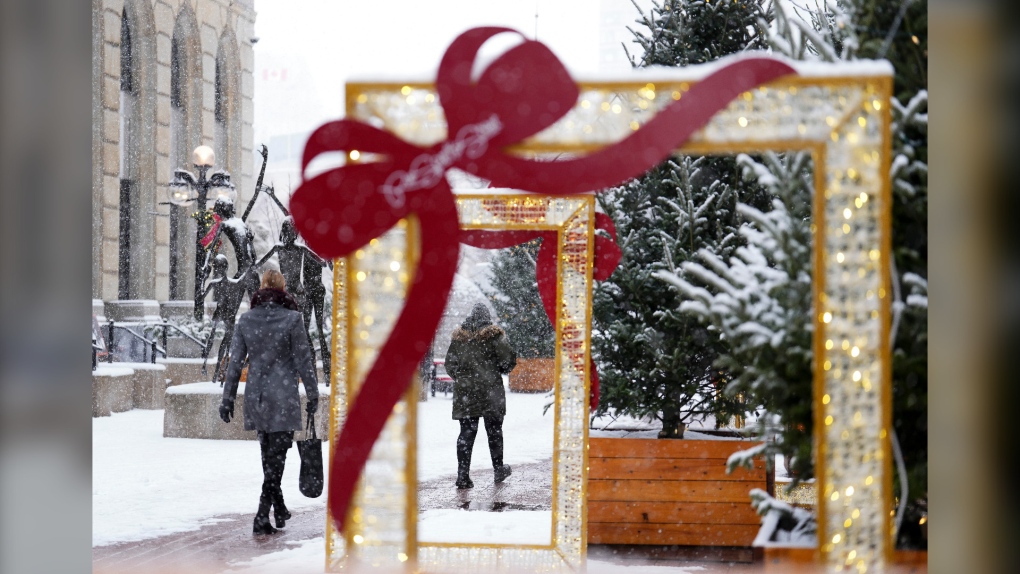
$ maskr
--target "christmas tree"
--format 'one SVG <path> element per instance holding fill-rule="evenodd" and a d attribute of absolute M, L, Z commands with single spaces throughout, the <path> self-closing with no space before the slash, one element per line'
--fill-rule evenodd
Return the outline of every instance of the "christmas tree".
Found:
<path fill-rule="evenodd" d="M 769 200 L 761 186 L 744 182 L 733 158 L 679 157 L 662 164 L 641 178 L 600 196 L 600 204 L 616 225 L 624 258 L 615 273 L 597 288 L 594 297 L 593 351 L 600 374 L 602 399 L 596 414 L 610 412 L 663 421 L 662 438 L 680 437 L 686 424 L 712 414 L 722 423 L 741 411 L 737 398 L 721 394 L 729 376 L 714 365 L 726 342 L 692 315 L 679 311 L 680 296 L 652 277 L 656 271 L 674 271 L 701 250 L 707 249 L 726 257 L 743 242 L 736 231 L 740 221 L 735 209 L 738 200 L 765 207 Z M 705 63 L 736 52 L 765 46 L 766 15 L 760 2 L 724 3 L 668 0 L 655 6 L 637 21 L 644 30 L 632 32 L 643 53 L 640 59 L 630 58 L 635 68 L 656 65 L 677 66 Z"/>
<path fill-rule="evenodd" d="M 555 353 L 555 332 L 547 316 L 537 288 L 536 275 L 536 258 L 542 239 L 536 239 L 523 244 L 500 250 L 491 263 L 491 283 L 494 289 L 485 291 L 497 313 L 497 323 L 506 329 L 508 339 L 519 358 L 553 357 Z"/>
<path fill-rule="evenodd" d="M 927 504 L 927 162 L 927 20 L 925 2 L 884 3 L 872 0 L 826 1 L 820 10 L 787 12 L 780 3 L 771 7 L 775 23 L 768 40 L 773 50 L 792 58 L 835 62 L 862 58 L 887 59 L 894 65 L 893 136 L 893 301 L 892 309 L 894 453 L 898 467 L 896 493 L 901 502 L 895 515 L 900 544 L 923 546 L 919 523 Z M 758 430 L 762 438 L 779 433 L 781 442 L 770 442 L 764 452 L 779 451 L 794 457 L 794 469 L 799 479 L 812 476 L 810 411 L 803 398 L 810 395 L 810 349 L 797 333 L 809 333 L 810 324 L 798 317 L 810 317 L 809 298 L 803 292 L 808 270 L 803 253 L 808 244 L 807 219 L 796 214 L 810 188 L 809 175 L 801 164 L 803 153 L 767 157 L 765 164 L 741 156 L 747 175 L 770 188 L 779 202 L 768 215 L 745 205 L 737 208 L 750 219 L 739 231 L 749 242 L 734 260 L 721 259 L 708 250 L 697 255 L 701 261 L 684 263 L 681 273 L 657 274 L 691 299 L 680 308 L 695 314 L 722 332 L 730 344 L 717 363 L 735 375 L 730 392 L 741 392 L 768 413 Z M 729 296 L 738 290 L 742 297 Z"/>
<path fill-rule="evenodd" d="M 893 343 L 893 400 L 894 450 L 897 466 L 895 493 L 900 503 L 895 517 L 900 545 L 917 547 L 926 545 L 919 524 L 927 508 L 927 102 L 927 1 L 888 3 L 877 0 L 830 0 L 819 10 L 788 15 L 778 3 L 774 9 L 778 26 L 770 41 L 775 50 L 798 59 L 812 58 L 832 62 L 857 59 L 887 59 L 894 67 L 894 95 L 891 102 L 893 151 L 892 171 L 893 293 L 891 339 Z"/>
<path fill-rule="evenodd" d="M 700 319 L 723 341 L 715 365 L 732 377 L 724 391 L 728 396 L 742 396 L 748 406 L 755 409 L 757 423 L 752 429 L 766 445 L 747 454 L 771 456 L 780 452 L 790 459 L 793 475 L 801 480 L 812 476 L 812 423 L 811 314 L 811 200 L 812 186 L 810 155 L 805 152 L 783 155 L 768 153 L 759 161 L 742 154 L 736 158 L 746 178 L 766 186 L 773 198 L 770 210 L 764 211 L 742 202 L 735 209 L 745 220 L 735 232 L 745 241 L 728 255 L 719 250 L 700 249 L 677 269 L 656 272 L 655 277 L 672 286 L 682 296 L 678 311 Z"/>

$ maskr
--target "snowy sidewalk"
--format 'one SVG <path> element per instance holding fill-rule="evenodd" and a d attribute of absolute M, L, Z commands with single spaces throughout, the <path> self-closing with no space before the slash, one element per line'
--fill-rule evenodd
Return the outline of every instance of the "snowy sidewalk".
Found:
<path fill-rule="evenodd" d="M 290 449 L 283 484 L 285 498 L 294 517 L 278 535 L 254 538 L 251 529 L 262 478 L 259 448 L 254 441 L 180 439 L 162 437 L 163 410 L 134 410 L 93 420 L 93 556 L 95 572 L 231 572 L 321 572 L 324 565 L 325 495 L 313 500 L 300 495 L 297 488 L 299 461 L 296 449 Z M 549 397 L 508 393 L 508 415 L 504 425 L 506 463 L 513 465 L 513 474 L 502 485 L 494 485 L 484 429 L 479 432 L 473 455 L 473 489 L 458 491 L 455 487 L 457 421 L 450 419 L 450 399 L 439 396 L 419 405 L 419 494 L 421 514 L 420 539 L 438 541 L 444 537 L 491 536 L 510 541 L 537 538 L 548 540 L 551 508 L 553 413 L 541 413 Z M 697 561 L 705 558 L 650 556 L 643 552 L 593 548 L 587 571 L 596 574 L 624 569 L 627 574 L 679 574 L 689 572 L 734 572 L 729 565 Z"/>
<path fill-rule="evenodd" d="M 287 551 L 317 538 L 322 541 L 326 517 L 324 507 L 302 512 L 292 511 L 293 517 L 279 533 L 268 536 L 252 536 L 253 513 L 218 517 L 217 522 L 203 527 L 199 531 L 176 534 L 137 542 L 126 542 L 93 549 L 93 572 L 115 574 L 130 572 L 222 572 L 232 565 L 255 561 L 263 556 Z M 324 562 L 324 549 L 320 554 L 320 567 Z"/>
<path fill-rule="evenodd" d="M 213 522 L 196 531 L 169 535 L 136 542 L 126 542 L 93 548 L 93 572 L 113 573 L 128 572 L 220 572 L 235 567 L 254 567 L 266 561 L 265 556 L 278 553 L 295 554 L 294 550 L 322 538 L 326 521 L 325 507 L 300 512 L 294 511 L 293 517 L 279 533 L 269 536 L 253 536 L 251 532 L 253 513 L 215 517 Z M 548 510 L 551 506 L 550 482 L 541 478 L 549 475 L 549 462 L 520 466 L 504 484 L 492 484 L 492 470 L 476 470 L 472 475 L 477 487 L 467 490 L 457 490 L 453 485 L 453 476 L 434 479 L 420 484 L 421 510 L 462 508 L 484 512 L 507 510 Z M 324 550 L 320 550 L 320 560 L 324 560 Z"/>

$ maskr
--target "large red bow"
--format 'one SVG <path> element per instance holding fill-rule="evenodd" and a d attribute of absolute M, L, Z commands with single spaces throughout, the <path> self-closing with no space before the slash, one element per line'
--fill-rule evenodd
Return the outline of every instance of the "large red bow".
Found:
<path fill-rule="evenodd" d="M 403 310 L 352 404 L 335 448 L 329 477 L 329 505 L 338 529 L 342 529 L 355 483 L 389 414 L 407 388 L 441 318 L 456 270 L 460 232 L 454 197 L 445 179 L 445 170 L 455 167 L 491 181 L 494 187 L 507 187 L 548 195 L 576 194 L 618 185 L 663 161 L 719 110 L 740 94 L 795 70 L 777 60 L 761 57 L 744 58 L 710 75 L 623 140 L 584 157 L 562 161 L 535 161 L 509 155 L 503 151 L 555 123 L 575 105 L 579 91 L 564 67 L 544 44 L 526 39 L 490 64 L 475 83 L 470 77 L 480 45 L 496 34 L 516 31 L 505 28 L 472 28 L 454 40 L 441 61 L 435 85 L 447 119 L 449 139 L 424 150 L 386 132 L 350 119 L 321 125 L 308 139 L 302 159 L 302 174 L 313 158 L 327 152 L 355 150 L 383 156 L 378 162 L 342 166 L 304 181 L 291 198 L 290 208 L 298 230 L 310 247 L 325 258 L 345 257 L 392 227 L 402 218 L 416 213 L 421 227 L 421 258 Z"/>

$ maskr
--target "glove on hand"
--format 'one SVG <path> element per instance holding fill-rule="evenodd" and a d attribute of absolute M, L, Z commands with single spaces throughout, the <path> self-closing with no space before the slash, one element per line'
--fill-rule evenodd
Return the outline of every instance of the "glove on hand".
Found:
<path fill-rule="evenodd" d="M 315 399 L 307 399 L 305 407 L 306 412 L 309 416 L 314 415 L 317 409 L 318 399 L 314 398 Z"/>
<path fill-rule="evenodd" d="M 220 418 L 226 423 L 229 423 L 234 414 L 234 402 L 230 401 L 224 400 L 219 409 Z"/>

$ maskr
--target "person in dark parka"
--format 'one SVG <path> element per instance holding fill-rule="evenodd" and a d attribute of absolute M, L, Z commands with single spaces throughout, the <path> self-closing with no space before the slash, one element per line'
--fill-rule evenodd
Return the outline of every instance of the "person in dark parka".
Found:
<path fill-rule="evenodd" d="M 253 523 L 253 534 L 270 534 L 276 532 L 269 520 L 269 511 L 272 506 L 277 529 L 282 528 L 291 516 L 284 503 L 281 483 L 287 451 L 291 447 L 294 431 L 302 429 L 298 380 L 304 385 L 307 397 L 306 412 L 315 413 L 318 401 L 317 377 L 303 320 L 295 301 L 285 290 L 285 278 L 277 270 L 267 270 L 263 276 L 260 289 L 253 294 L 250 305 L 251 310 L 239 317 L 230 350 L 230 361 L 224 386 L 220 414 L 224 422 L 229 422 L 234 412 L 234 402 L 243 365 L 247 358 L 249 364 L 244 395 L 244 426 L 246 430 L 256 430 L 261 449 L 264 478 L 258 510 Z"/>
<path fill-rule="evenodd" d="M 446 371 L 454 379 L 452 418 L 459 420 L 461 428 L 457 443 L 458 473 L 456 485 L 459 489 L 472 488 L 473 484 L 469 476 L 471 457 L 480 417 L 484 419 L 495 483 L 503 482 L 511 473 L 511 466 L 503 464 L 503 442 L 502 425 L 506 410 L 505 392 L 501 375 L 509 373 L 516 364 L 516 355 L 511 347 L 503 330 L 492 323 L 488 309 L 483 304 L 475 304 L 468 318 L 453 332 L 451 344 L 445 358 Z"/>

